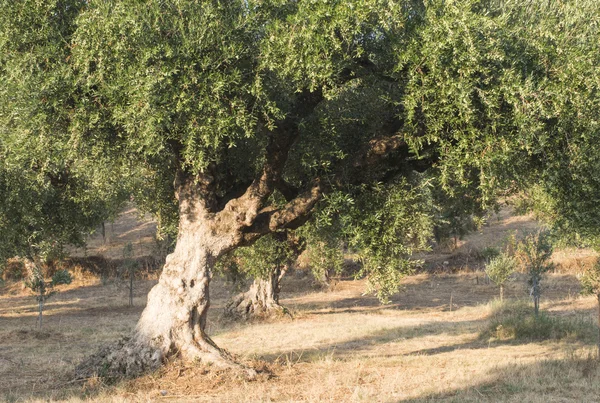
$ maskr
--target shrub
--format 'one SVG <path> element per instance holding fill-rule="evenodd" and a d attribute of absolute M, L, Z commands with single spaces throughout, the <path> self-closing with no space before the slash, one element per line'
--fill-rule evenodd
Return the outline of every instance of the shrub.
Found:
<path fill-rule="evenodd" d="M 486 265 L 485 271 L 488 276 L 496 285 L 500 287 L 500 300 L 503 301 L 504 289 L 504 284 L 514 272 L 516 268 L 516 263 L 515 259 L 503 253 L 492 259 Z"/>
<path fill-rule="evenodd" d="M 46 281 L 44 277 L 43 272 L 39 265 L 29 261 L 25 264 L 29 272 L 27 280 L 24 283 L 26 287 L 36 293 L 36 299 L 38 302 L 38 311 L 39 309 L 38 324 L 40 329 L 42 328 L 43 310 L 45 302 L 55 293 L 54 287 L 60 284 L 70 284 L 72 279 L 70 273 L 66 270 L 57 270 L 52 277 L 51 281 Z"/>
<path fill-rule="evenodd" d="M 517 246 L 515 255 L 518 261 L 529 276 L 528 282 L 531 289 L 530 294 L 534 301 L 535 316 L 539 314 L 539 304 L 541 293 L 541 280 L 543 274 L 552 268 L 552 264 L 548 262 L 552 254 L 552 246 L 547 232 L 540 231 L 529 235 L 521 242 Z"/>
<path fill-rule="evenodd" d="M 488 327 L 481 333 L 481 337 L 487 339 L 522 341 L 561 340 L 576 340 L 589 341 L 594 340 L 596 331 L 595 324 L 588 318 L 581 316 L 570 318 L 551 316 L 543 312 L 537 315 L 532 314 L 526 301 L 516 301 L 511 303 L 502 302 L 492 308 L 492 314 Z"/>
<path fill-rule="evenodd" d="M 595 264 L 585 272 L 580 281 L 581 281 L 582 289 L 581 293 L 585 295 L 595 295 L 598 302 L 597 306 L 599 323 L 598 324 L 598 339 L 597 337 L 598 355 L 600 360 L 600 260 L 597 260 Z"/>
<path fill-rule="evenodd" d="M 483 249 L 479 254 L 481 258 L 487 262 L 490 262 L 491 260 L 496 258 L 501 255 L 500 251 L 497 248 L 489 246 Z"/>

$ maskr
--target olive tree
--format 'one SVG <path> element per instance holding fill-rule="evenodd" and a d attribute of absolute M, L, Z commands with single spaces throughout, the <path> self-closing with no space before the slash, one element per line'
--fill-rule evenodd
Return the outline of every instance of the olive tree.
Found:
<path fill-rule="evenodd" d="M 26 287 L 35 293 L 38 304 L 38 326 L 40 330 L 42 329 L 43 319 L 43 311 L 45 302 L 57 292 L 53 289 L 58 285 L 65 284 L 70 284 L 72 280 L 70 273 L 66 270 L 59 270 L 55 272 L 50 281 L 47 281 L 40 266 L 30 261 L 26 262 L 26 268 L 28 271 L 28 276 L 24 283 Z"/>
<path fill-rule="evenodd" d="M 550 241 L 548 232 L 540 231 L 536 233 L 527 235 L 524 240 L 517 244 L 516 258 L 528 275 L 528 283 L 530 287 L 530 294 L 534 302 L 535 317 L 539 315 L 539 305 L 541 294 L 541 281 L 544 274 L 554 266 L 549 261 L 552 254 L 552 245 Z"/>
<path fill-rule="evenodd" d="M 297 257 L 301 247 L 296 239 L 286 232 L 282 231 L 263 237 L 251 246 L 237 249 L 232 255 L 220 263 L 227 266 L 226 270 L 237 270 L 237 275 L 252 276 L 253 280 L 249 290 L 235 295 L 227 304 L 225 308 L 225 314 L 232 317 L 240 317 L 244 318 L 270 316 L 285 313 L 286 309 L 280 305 L 279 300 L 281 281 Z"/>
<path fill-rule="evenodd" d="M 417 174 L 433 171 L 441 188 L 473 185 L 481 192 L 480 203 L 490 204 L 498 188 L 516 186 L 554 163 L 544 156 L 563 152 L 575 132 L 582 130 L 592 139 L 577 138 L 580 147 L 595 139 L 597 90 L 589 82 L 596 82 L 597 36 L 588 21 L 600 12 L 592 0 L 567 3 L 469 0 L 460 2 L 406 0 L 298 1 L 233 0 L 228 2 L 183 0 L 134 2 L 60 0 L 3 2 L 0 17 L 0 129 L 15 160 L 36 152 L 90 168 L 88 172 L 102 182 L 115 176 L 140 188 L 138 202 L 164 219 L 177 219 L 177 240 L 131 338 L 93 358 L 106 374 L 134 374 L 159 366 L 169 355 L 178 354 L 184 359 L 206 361 L 223 368 L 237 364 L 205 334 L 211 272 L 219 259 L 238 248 L 252 244 L 265 235 L 302 227 L 328 195 L 364 196 L 361 208 L 349 209 L 347 232 L 351 233 L 363 260 L 363 270 L 376 289 L 386 293 L 410 264 L 407 258 L 425 220 L 408 221 L 402 211 L 419 210 Z M 369 194 L 383 206 L 399 206 L 399 212 L 369 209 Z M 571 68 L 573 57 L 586 63 Z"/>
<path fill-rule="evenodd" d="M 505 253 L 503 253 L 491 259 L 485 266 L 485 272 L 488 276 L 500 289 L 500 301 L 503 301 L 504 295 L 504 285 L 506 282 L 514 272 L 516 268 L 516 260 Z"/>

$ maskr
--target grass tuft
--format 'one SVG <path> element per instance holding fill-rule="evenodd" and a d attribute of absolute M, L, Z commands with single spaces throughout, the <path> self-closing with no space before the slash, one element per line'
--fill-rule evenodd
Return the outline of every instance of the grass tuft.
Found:
<path fill-rule="evenodd" d="M 519 301 L 494 301 L 491 306 L 492 312 L 488 327 L 481 332 L 480 337 L 489 340 L 516 341 L 536 341 L 549 340 L 594 342 L 597 334 L 597 326 L 590 318 L 582 316 L 569 317 L 551 316 L 545 312 L 541 312 L 537 318 L 534 314 L 533 309 L 527 301 Z"/>

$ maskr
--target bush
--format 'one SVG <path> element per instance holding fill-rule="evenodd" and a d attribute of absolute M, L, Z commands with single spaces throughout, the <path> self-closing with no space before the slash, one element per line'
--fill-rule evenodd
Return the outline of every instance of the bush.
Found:
<path fill-rule="evenodd" d="M 5 281 L 12 280 L 24 280 L 27 276 L 27 271 L 21 259 L 15 258 L 11 259 L 8 259 L 0 272 L 0 278 Z"/>
<path fill-rule="evenodd" d="M 492 314 L 488 327 L 481 333 L 480 337 L 486 339 L 521 341 L 562 340 L 579 340 L 589 342 L 595 340 L 596 332 L 596 324 L 590 319 L 583 316 L 568 318 L 548 315 L 542 311 L 537 317 L 531 311 L 529 304 L 525 300 L 507 303 L 502 302 L 492 307 Z"/>
<path fill-rule="evenodd" d="M 485 262 L 489 262 L 493 259 L 497 257 L 501 254 L 499 250 L 498 249 L 494 247 L 488 246 L 483 249 L 479 254 L 479 255 Z"/>
<path fill-rule="evenodd" d="M 488 276 L 496 285 L 500 287 L 500 300 L 503 301 L 504 289 L 504 284 L 514 272 L 516 268 L 516 263 L 515 259 L 503 253 L 496 257 L 490 260 L 486 266 L 485 271 Z"/>

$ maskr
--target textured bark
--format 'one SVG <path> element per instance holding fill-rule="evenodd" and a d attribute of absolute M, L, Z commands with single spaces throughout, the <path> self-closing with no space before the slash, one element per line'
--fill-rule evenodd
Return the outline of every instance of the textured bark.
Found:
<path fill-rule="evenodd" d="M 256 278 L 248 291 L 239 294 L 232 298 L 225 308 L 225 315 L 231 317 L 248 319 L 256 317 L 265 317 L 284 314 L 286 311 L 284 307 L 280 305 L 279 301 L 280 287 L 280 282 L 287 270 L 287 267 L 277 267 L 272 269 L 266 279 Z"/>
<path fill-rule="evenodd" d="M 168 256 L 158 283 L 150 291 L 146 308 L 143 312 L 132 337 L 100 352 L 81 364 L 77 370 L 77 377 L 87 377 L 98 375 L 106 377 L 133 376 L 158 367 L 170 356 L 177 355 L 187 361 L 195 361 L 206 362 L 218 368 L 241 368 L 228 353 L 218 347 L 205 332 L 207 314 L 210 303 L 209 290 L 211 271 L 218 257 L 234 244 L 235 235 L 221 223 L 220 229 L 214 228 L 214 222 L 202 198 L 188 188 L 183 187 L 178 193 L 180 208 L 179 234 L 174 252 Z"/>

